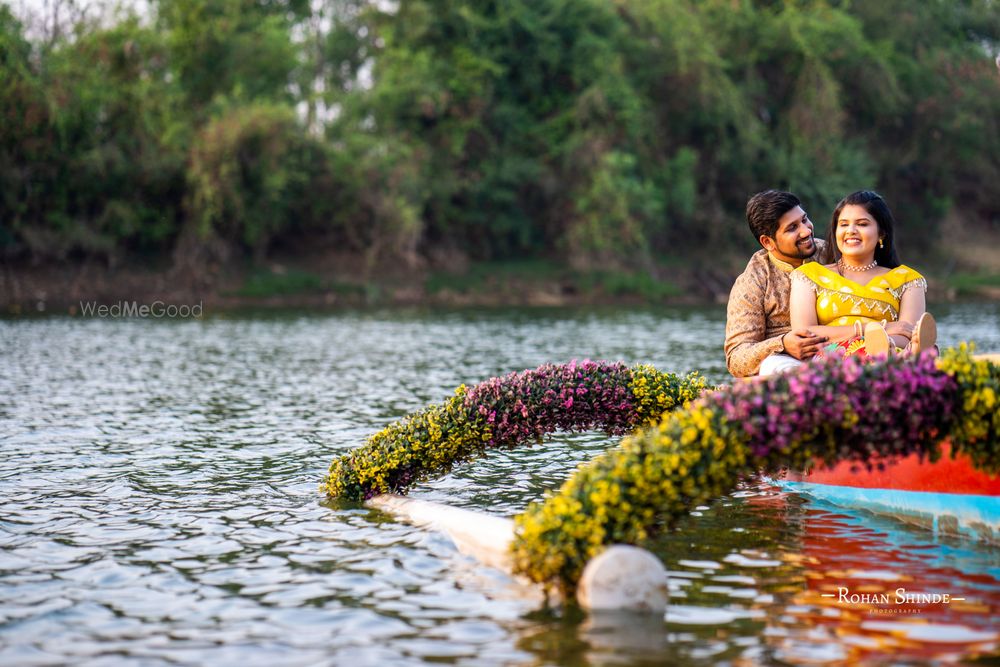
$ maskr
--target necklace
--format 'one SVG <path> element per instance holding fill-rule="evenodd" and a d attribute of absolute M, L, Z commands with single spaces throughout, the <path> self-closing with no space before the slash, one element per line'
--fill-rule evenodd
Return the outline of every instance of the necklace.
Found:
<path fill-rule="evenodd" d="M 843 271 L 849 271 L 859 273 L 868 271 L 878 266 L 877 261 L 874 260 L 867 264 L 859 266 L 854 266 L 846 264 L 842 258 L 837 260 L 837 266 Z"/>

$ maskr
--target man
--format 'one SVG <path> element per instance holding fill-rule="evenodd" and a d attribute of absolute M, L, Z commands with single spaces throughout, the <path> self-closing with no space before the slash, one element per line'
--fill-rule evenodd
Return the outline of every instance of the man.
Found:
<path fill-rule="evenodd" d="M 731 291 L 727 309 L 725 351 L 727 366 L 731 374 L 737 377 L 772 374 L 789 370 L 815 355 L 828 339 L 805 329 L 791 330 L 789 312 L 790 272 L 805 262 L 818 259 L 825 254 L 825 243 L 814 238 L 812 223 L 795 195 L 784 191 L 768 190 L 752 196 L 747 204 L 746 215 L 750 230 L 763 247 L 752 256 L 745 270 L 737 279 Z"/>

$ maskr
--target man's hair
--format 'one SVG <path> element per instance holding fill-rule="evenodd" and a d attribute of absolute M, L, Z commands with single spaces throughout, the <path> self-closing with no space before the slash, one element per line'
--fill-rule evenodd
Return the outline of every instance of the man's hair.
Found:
<path fill-rule="evenodd" d="M 755 240 L 759 240 L 760 236 L 765 235 L 772 238 L 776 235 L 780 218 L 790 210 L 801 204 L 800 200 L 791 193 L 772 189 L 757 193 L 748 200 L 746 208 L 747 221 Z"/>

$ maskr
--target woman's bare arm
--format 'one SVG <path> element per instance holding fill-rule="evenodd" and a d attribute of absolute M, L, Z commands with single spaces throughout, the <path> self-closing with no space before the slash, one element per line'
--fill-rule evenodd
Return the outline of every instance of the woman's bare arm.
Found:
<path fill-rule="evenodd" d="M 916 286 L 905 291 L 900 299 L 899 318 L 899 322 L 906 325 L 905 327 L 911 334 L 913 327 L 922 314 L 926 311 L 926 298 L 924 290 Z M 909 336 L 904 336 L 898 335 L 891 335 L 893 342 L 899 347 L 905 347 L 909 340 Z"/>
<path fill-rule="evenodd" d="M 816 310 L 816 293 L 806 284 L 800 280 L 792 280 L 790 296 L 790 317 L 792 330 L 806 328 L 815 335 L 823 336 L 834 342 L 838 342 L 849 338 L 855 334 L 855 327 L 847 325 L 841 326 L 818 325 L 818 320 Z"/>

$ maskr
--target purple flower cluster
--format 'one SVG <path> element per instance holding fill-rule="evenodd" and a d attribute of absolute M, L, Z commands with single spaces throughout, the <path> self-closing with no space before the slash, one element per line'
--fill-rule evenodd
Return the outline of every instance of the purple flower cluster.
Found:
<path fill-rule="evenodd" d="M 727 421 L 743 431 L 752 455 L 765 465 L 808 465 L 815 456 L 830 461 L 844 459 L 869 462 L 872 458 L 918 453 L 932 455 L 937 451 L 936 442 L 947 433 L 955 414 L 958 386 L 951 376 L 938 370 L 929 355 L 915 359 L 891 359 L 884 363 L 864 364 L 856 357 L 817 359 L 797 372 L 753 382 L 738 383 L 705 399 L 722 411 Z"/>
<path fill-rule="evenodd" d="M 849 392 L 853 410 L 858 416 L 858 421 L 849 432 L 855 442 L 871 442 L 877 444 L 877 453 L 882 456 L 903 455 L 926 448 L 936 453 L 938 443 L 949 431 L 961 408 L 958 385 L 954 378 L 938 369 L 931 355 L 924 355 L 914 360 L 904 358 L 892 365 L 890 372 L 883 366 L 878 373 L 871 373 L 865 390 Z"/>
<path fill-rule="evenodd" d="M 629 387 L 632 376 L 630 369 L 621 363 L 583 361 L 560 365 L 550 364 L 488 380 L 472 388 L 466 396 L 465 405 L 484 421 L 490 433 L 489 446 L 512 447 L 533 440 L 539 440 L 546 434 L 561 430 L 582 431 L 600 428 L 612 435 L 622 435 L 635 429 L 635 412 Z"/>

